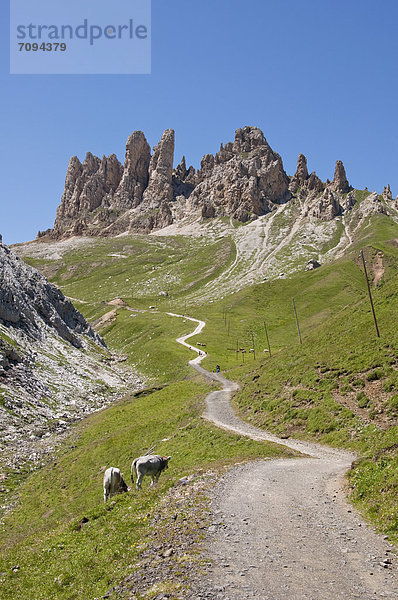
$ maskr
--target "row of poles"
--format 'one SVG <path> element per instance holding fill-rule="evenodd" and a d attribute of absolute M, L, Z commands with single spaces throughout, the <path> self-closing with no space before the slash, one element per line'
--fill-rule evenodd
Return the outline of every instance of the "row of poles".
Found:
<path fill-rule="evenodd" d="M 372 296 L 371 289 L 366 266 L 364 254 L 363 250 L 361 250 L 360 255 L 362 260 L 369 298 L 373 318 L 377 337 L 380 338 L 380 334 L 377 320 Z M 299 321 L 296 306 L 295 299 L 292 297 L 292 301 L 300 346 L 303 345 Z M 268 352 L 268 356 L 271 357 L 271 350 L 270 343 L 266 321 L 263 322 L 267 342 Z M 224 306 L 223 313 L 224 323 L 228 331 L 228 337 L 230 334 L 230 319 L 227 320 L 227 310 Z M 256 357 L 253 329 L 250 332 L 252 344 L 252 347 L 250 351 L 253 355 L 254 361 Z M 239 341 L 237 338 L 236 355 L 237 359 L 240 351 L 242 352 L 243 360 L 244 363 L 244 355 L 246 351 L 243 349 L 239 348 Z"/>

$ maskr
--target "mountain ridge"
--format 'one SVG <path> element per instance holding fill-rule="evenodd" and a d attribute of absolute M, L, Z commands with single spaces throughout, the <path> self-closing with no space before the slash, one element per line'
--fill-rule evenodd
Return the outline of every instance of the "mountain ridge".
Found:
<path fill-rule="evenodd" d="M 177 167 L 173 169 L 174 157 L 175 131 L 168 128 L 152 152 L 143 132 L 135 131 L 127 139 L 124 166 L 113 153 L 101 159 L 88 152 L 83 163 L 74 155 L 70 160 L 66 175 L 65 186 L 53 228 L 38 233 L 38 238 L 61 239 L 78 235 L 99 236 L 112 236 L 124 233 L 150 233 L 181 222 L 188 217 L 201 221 L 210 218 L 227 216 L 240 222 L 246 223 L 272 212 L 297 197 L 303 202 L 313 204 L 314 198 L 319 199 L 312 211 L 319 220 L 330 220 L 350 210 L 355 202 L 353 196 L 345 197 L 352 191 L 342 161 L 337 160 L 333 181 L 322 182 L 315 172 L 308 173 L 306 156 L 299 154 L 295 175 L 289 177 L 284 169 L 282 158 L 269 145 L 262 131 L 258 127 L 247 126 L 236 131 L 234 142 L 222 143 L 218 153 L 205 155 L 198 170 L 191 166 L 187 168 L 184 155 Z M 394 210 L 398 209 L 398 197 L 394 202 L 389 185 L 383 189 L 383 199 Z"/>

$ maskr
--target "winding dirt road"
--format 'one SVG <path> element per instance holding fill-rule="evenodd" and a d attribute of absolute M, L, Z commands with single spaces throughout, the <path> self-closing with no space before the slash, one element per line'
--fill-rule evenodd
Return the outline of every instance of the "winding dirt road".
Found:
<path fill-rule="evenodd" d="M 195 598 L 229 600 L 257 599 L 262 600 L 367 600 L 383 598 L 398 599 L 398 562 L 392 545 L 369 527 L 346 501 L 342 488 L 342 479 L 355 455 L 314 444 L 293 440 L 283 440 L 244 422 L 235 415 L 230 404 L 231 393 L 238 389 L 238 385 L 219 374 L 208 372 L 199 365 L 206 355 L 198 356 L 189 364 L 207 378 L 219 382 L 224 389 L 209 394 L 206 399 L 207 407 L 203 416 L 218 426 L 255 439 L 276 442 L 302 452 L 306 457 L 296 459 L 268 460 L 242 465 L 230 470 L 215 488 L 212 504 L 212 522 L 207 534 L 207 549 L 213 565 Z M 205 325 L 204 321 L 183 317 L 198 324 L 195 331 L 178 339 L 179 343 L 189 347 L 187 340 L 201 331 Z M 199 354 L 199 348 L 190 347 Z"/>

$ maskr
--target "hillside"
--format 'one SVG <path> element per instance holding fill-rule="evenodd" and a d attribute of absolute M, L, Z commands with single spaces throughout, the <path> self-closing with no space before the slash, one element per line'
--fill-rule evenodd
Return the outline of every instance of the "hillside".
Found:
<path fill-rule="evenodd" d="M 98 325 L 108 344 L 126 353 L 130 361 L 155 383 L 177 380 L 187 374 L 185 353 L 169 343 L 185 326 L 164 314 L 170 311 L 190 314 L 206 321 L 207 327 L 197 340 L 206 345 L 207 357 L 204 364 L 213 370 L 217 363 L 234 379 L 242 381 L 242 390 L 235 399 L 237 409 L 249 421 L 282 434 L 320 439 L 326 443 L 352 448 L 368 457 L 352 475 L 361 491 L 356 497 L 380 520 L 380 526 L 396 531 L 395 514 L 381 511 L 379 499 L 388 507 L 395 494 L 395 481 L 389 480 L 382 495 L 375 480 L 363 490 L 361 477 L 368 478 L 368 471 L 386 464 L 392 465 L 384 473 L 392 473 L 396 458 L 397 339 L 394 326 L 396 289 L 398 227 L 392 219 L 381 213 L 358 219 L 359 206 L 369 198 L 365 193 L 352 217 L 349 244 L 335 253 L 336 259 L 314 270 L 303 270 L 255 285 L 243 287 L 238 279 L 229 278 L 233 267 L 241 269 L 230 243 L 237 238 L 214 235 L 226 225 L 221 221 L 210 223 L 207 237 L 125 237 L 85 241 L 85 256 L 78 250 L 51 259 L 42 257 L 53 248 L 67 248 L 67 242 L 53 244 L 33 243 L 18 249 L 43 258 L 27 258 L 51 274 L 56 282 L 80 301 L 79 307 L 95 321 L 112 308 L 111 318 Z M 380 340 L 375 336 L 359 253 L 361 247 L 365 250 L 381 334 Z M 260 279 L 270 263 L 253 263 L 250 271 L 241 270 L 241 278 L 247 282 Z M 294 296 L 304 345 L 299 346 L 292 302 Z M 264 321 L 267 325 L 273 356 L 267 357 Z M 101 304 L 100 296 L 111 302 L 117 289 L 119 302 L 111 307 Z M 163 295 L 165 277 L 174 282 Z M 249 224 L 236 229 L 244 240 L 243 231 L 253 226 Z M 249 351 L 254 343 L 256 358 Z"/>
<path fill-rule="evenodd" d="M 123 373 L 112 364 L 112 357 L 104 341 L 60 290 L 35 269 L 27 265 L 5 245 L 0 242 L 0 440 L 2 449 L 0 466 L 3 472 L 18 469 L 27 459 L 33 465 L 40 464 L 41 456 L 51 444 L 51 440 L 47 439 L 51 431 L 64 432 L 69 424 L 98 409 L 110 402 L 113 394 L 126 385 L 128 376 L 130 385 L 139 386 L 139 379 L 131 373 Z"/>
<path fill-rule="evenodd" d="M 396 503 L 398 455 L 398 335 L 394 326 L 397 305 L 398 245 L 397 207 L 387 187 L 381 195 L 350 188 L 341 162 L 336 165 L 334 181 L 322 183 L 307 172 L 305 157 L 300 157 L 295 177 L 278 179 L 289 191 L 282 201 L 243 219 L 212 195 L 215 211 L 185 211 L 147 234 L 134 232 L 133 220 L 145 208 L 148 186 L 142 191 L 142 203 L 127 210 L 128 221 L 116 219 L 122 230 L 95 228 L 99 221 L 85 215 L 84 226 L 74 230 L 75 216 L 71 216 L 64 231 L 48 232 L 38 240 L 16 246 L 13 251 L 55 283 L 99 333 L 111 351 L 124 355 L 126 366 L 146 379 L 147 390 L 127 394 L 120 402 L 82 421 L 44 467 L 17 487 L 16 508 L 4 518 L 0 533 L 3 582 L 10 597 L 34 598 L 39 584 L 45 598 L 96 597 L 128 597 L 132 589 L 136 596 L 186 598 L 202 560 L 203 527 L 213 527 L 208 507 L 210 489 L 227 466 L 257 458 L 297 456 L 283 446 L 252 440 L 240 434 L 225 431 L 201 419 L 206 395 L 217 388 L 187 366 L 194 353 L 176 343 L 175 339 L 194 330 L 188 316 L 207 322 L 204 330 L 189 342 L 207 353 L 202 366 L 213 372 L 218 364 L 225 375 L 241 385 L 233 400 L 235 411 L 250 425 L 273 432 L 296 447 L 295 438 L 345 449 L 358 454 L 346 481 L 346 494 L 390 541 L 398 542 Z M 158 451 L 174 458 L 158 489 L 122 495 L 109 506 L 103 506 L 101 483 L 105 466 L 119 466 L 127 473 L 132 459 L 154 445 Z M 213 189 L 217 177 L 245 161 L 265 160 L 269 153 L 260 134 L 250 128 L 225 149 L 206 175 L 182 202 L 192 202 L 197 191 Z M 381 335 L 376 337 L 359 250 L 364 251 Z M 68 187 L 78 211 L 82 179 Z M 155 148 L 156 164 L 166 159 L 162 147 Z M 298 337 L 292 298 L 297 309 L 302 345 Z M 238 146 L 249 134 L 250 148 Z M 237 159 L 237 148 L 248 155 Z M 282 164 L 274 155 L 273 166 Z M 164 139 L 171 148 L 170 133 Z"/>

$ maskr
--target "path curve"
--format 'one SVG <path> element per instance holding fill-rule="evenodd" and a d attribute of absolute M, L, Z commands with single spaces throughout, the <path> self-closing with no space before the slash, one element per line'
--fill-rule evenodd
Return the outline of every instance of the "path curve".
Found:
<path fill-rule="evenodd" d="M 304 453 L 307 457 L 296 459 L 265 460 L 239 466 L 229 471 L 216 487 L 212 504 L 212 522 L 207 535 L 208 551 L 213 563 L 195 599 L 239 600 L 249 599 L 266 600 L 366 600 L 386 598 L 398 598 L 398 568 L 393 546 L 369 527 L 346 501 L 342 488 L 342 478 L 354 459 L 353 454 L 298 440 L 285 440 L 242 421 L 233 412 L 230 402 L 231 394 L 240 387 L 221 375 L 207 371 L 199 364 L 206 355 L 199 356 L 188 363 L 206 378 L 219 382 L 224 389 L 209 394 L 206 399 L 206 409 L 203 417 L 220 427 L 257 440 L 266 440 L 284 445 Z M 195 331 L 176 340 L 189 348 L 186 340 L 202 331 L 205 325 L 203 321 L 184 316 L 187 320 L 197 323 Z M 200 352 L 195 346 L 190 346 L 193 351 Z M 168 312 L 172 316 L 179 317 L 183 316 Z"/>

